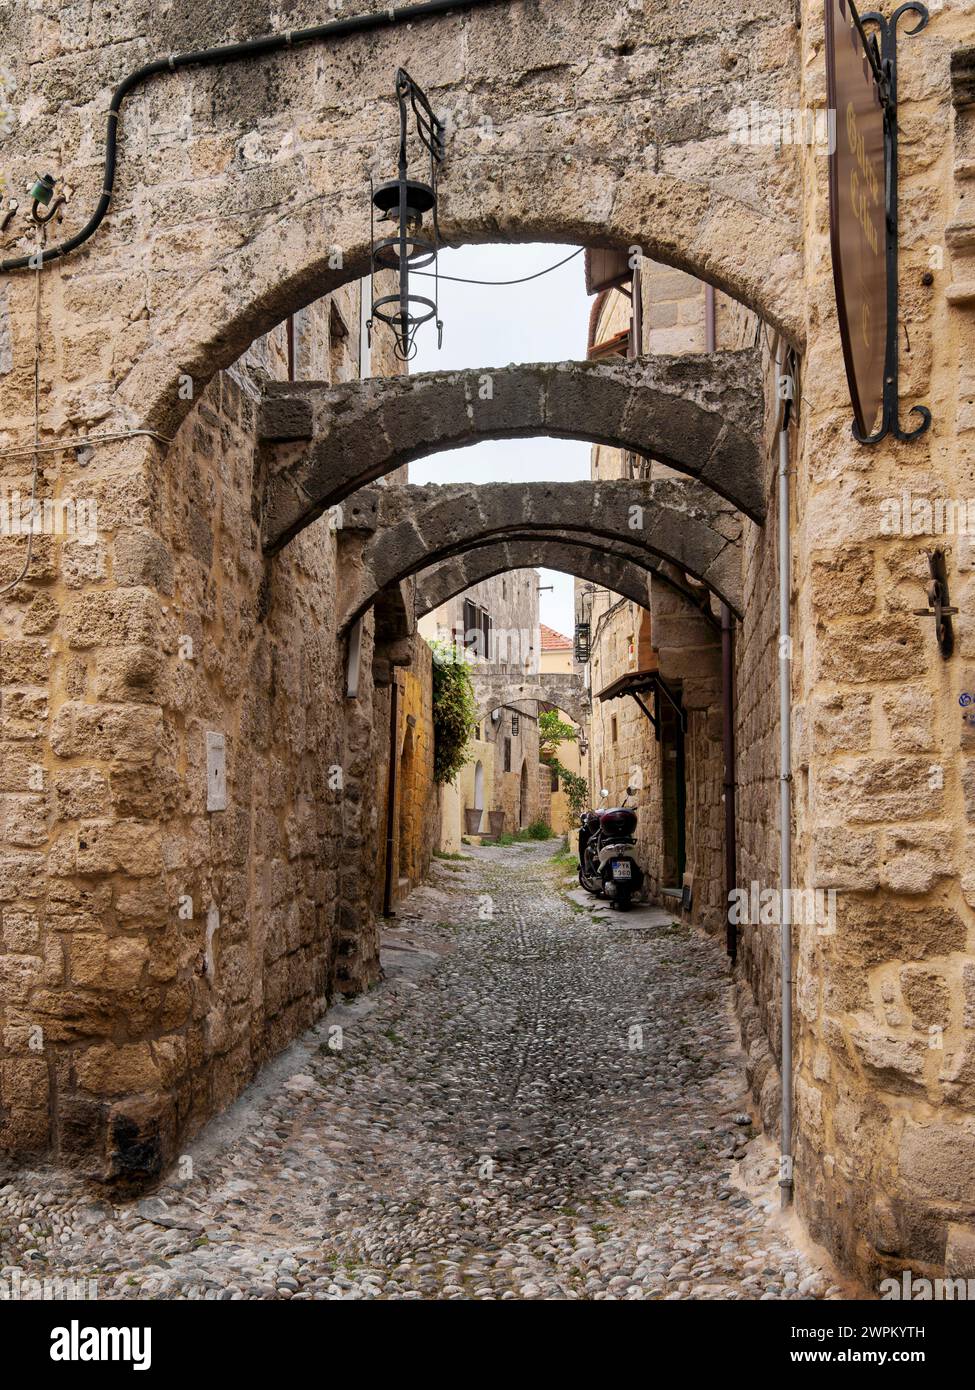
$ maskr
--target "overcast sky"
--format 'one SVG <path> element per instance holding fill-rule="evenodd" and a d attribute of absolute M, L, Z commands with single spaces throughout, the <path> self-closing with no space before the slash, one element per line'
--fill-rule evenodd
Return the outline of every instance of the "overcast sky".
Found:
<path fill-rule="evenodd" d="M 526 284 L 490 287 L 440 281 L 440 316 L 444 323 L 444 346 L 438 353 L 435 327 L 429 324 L 418 330 L 418 355 L 410 367 L 413 372 L 485 367 L 585 358 L 590 301 L 586 294 L 583 261 L 581 254 L 559 269 Z M 419 460 L 410 465 L 410 482 L 421 483 L 578 480 L 590 478 L 590 446 L 585 443 L 544 438 L 486 442 Z M 534 244 L 475 246 L 441 252 L 440 274 L 495 281 L 527 276 L 565 259 L 573 247 Z M 541 586 L 554 585 L 554 592 L 540 593 L 541 621 L 571 637 L 574 623 L 573 579 L 542 569 Z"/>

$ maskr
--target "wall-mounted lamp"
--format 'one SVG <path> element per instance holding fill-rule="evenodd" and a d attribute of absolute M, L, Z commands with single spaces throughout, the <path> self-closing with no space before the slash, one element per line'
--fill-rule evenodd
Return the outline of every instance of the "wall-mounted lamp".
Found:
<path fill-rule="evenodd" d="M 434 318 L 438 331 L 438 347 L 442 344 L 443 325 L 438 316 L 438 281 L 436 273 L 439 238 L 437 207 L 437 171 L 445 156 L 445 125 L 435 115 L 425 94 L 402 68 L 397 70 L 395 84 L 400 120 L 400 140 L 397 178 L 371 189 L 371 316 L 366 325 L 370 343 L 375 318 L 391 326 L 395 336 L 397 357 L 405 362 L 416 354 L 415 336 L 419 327 Z M 409 120 L 407 102 L 414 113 L 417 137 L 430 156 L 429 183 L 409 178 L 407 145 Z M 433 265 L 434 298 L 411 292 L 410 273 Z M 375 275 L 382 270 L 395 270 L 399 277 L 398 293 L 375 298 Z M 396 232 L 376 242 L 376 213 L 381 221 L 395 222 Z M 429 232 L 424 226 L 424 216 L 430 215 Z"/>

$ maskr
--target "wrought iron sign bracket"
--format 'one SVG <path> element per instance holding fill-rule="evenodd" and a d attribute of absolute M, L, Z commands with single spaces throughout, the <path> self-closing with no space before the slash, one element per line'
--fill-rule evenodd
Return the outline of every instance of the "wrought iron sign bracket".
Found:
<path fill-rule="evenodd" d="M 661 741 L 660 727 L 659 720 L 656 714 L 652 712 L 640 697 L 638 693 L 630 691 L 630 694 L 654 728 L 655 738 L 657 742 Z"/>
<path fill-rule="evenodd" d="M 950 606 L 946 564 L 946 551 L 938 548 L 931 551 L 924 551 L 928 561 L 930 580 L 927 591 L 928 605 L 926 609 L 913 610 L 914 616 L 934 618 L 937 642 L 943 659 L 948 660 L 953 653 L 954 643 L 952 616 L 958 614 L 958 608 Z"/>
<path fill-rule="evenodd" d="M 897 43 L 897 26 L 903 16 L 910 13 L 918 16 L 918 22 L 905 33 L 910 37 L 922 31 L 929 23 L 929 11 L 919 0 L 908 0 L 896 9 L 889 19 L 876 10 L 859 16 L 864 45 L 874 71 L 884 115 L 885 171 L 885 224 L 887 327 L 881 420 L 879 428 L 871 435 L 861 435 L 855 420 L 852 426 L 853 437 L 861 444 L 876 444 L 890 434 L 902 442 L 917 438 L 930 428 L 932 415 L 924 404 L 911 407 L 910 414 L 920 417 L 920 423 L 912 430 L 902 430 L 899 417 L 898 220 Z M 863 26 L 876 25 L 876 32 L 867 37 Z"/>

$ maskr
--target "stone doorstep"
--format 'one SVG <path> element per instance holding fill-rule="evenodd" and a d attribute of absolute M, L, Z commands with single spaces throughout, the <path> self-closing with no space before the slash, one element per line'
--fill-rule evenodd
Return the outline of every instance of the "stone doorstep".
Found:
<path fill-rule="evenodd" d="M 620 913 L 610 907 L 607 900 L 596 898 L 580 887 L 575 889 L 566 890 L 565 896 L 578 905 L 588 908 L 601 925 L 610 925 L 619 930 L 652 930 L 670 926 L 675 920 L 673 913 L 654 904 L 642 903 L 633 904 L 626 912 Z"/>

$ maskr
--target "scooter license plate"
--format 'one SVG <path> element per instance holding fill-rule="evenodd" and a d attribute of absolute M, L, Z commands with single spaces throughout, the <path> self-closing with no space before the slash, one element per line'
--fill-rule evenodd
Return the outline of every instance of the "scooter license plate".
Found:
<path fill-rule="evenodd" d="M 612 872 L 614 881 L 625 880 L 630 880 L 632 876 L 630 862 L 626 860 L 614 860 L 612 863 Z"/>

